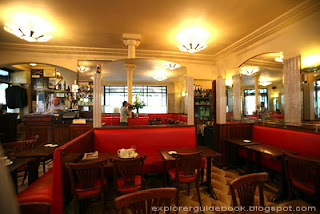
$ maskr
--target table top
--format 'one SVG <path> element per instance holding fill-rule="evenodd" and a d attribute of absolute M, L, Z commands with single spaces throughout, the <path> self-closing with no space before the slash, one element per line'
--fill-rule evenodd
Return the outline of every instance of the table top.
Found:
<path fill-rule="evenodd" d="M 248 139 L 238 138 L 229 138 L 227 139 L 226 140 L 226 141 L 237 145 L 241 146 L 256 145 L 261 143 L 253 140 L 249 140 L 251 141 L 247 143 L 248 142 L 245 142 L 243 141 Z"/>
<path fill-rule="evenodd" d="M 24 166 L 33 161 L 36 161 L 36 158 L 16 158 L 12 160 L 14 162 L 11 165 L 7 166 L 10 172 L 14 171 Z"/>
<path fill-rule="evenodd" d="M 16 157 L 24 158 L 29 157 L 47 157 L 53 155 L 55 149 L 65 144 L 66 143 L 51 143 L 54 144 L 58 144 L 58 146 L 53 148 L 52 147 L 48 147 L 44 146 L 48 143 L 42 143 L 38 145 L 35 148 L 28 150 L 23 151 L 15 154 Z"/>
<path fill-rule="evenodd" d="M 293 151 L 286 149 L 274 146 L 266 144 L 256 144 L 258 145 L 254 145 L 246 146 L 247 149 L 255 151 L 261 153 L 267 154 L 275 158 L 281 157 L 283 154 L 283 152 L 286 152 L 292 154 L 297 154 L 298 152 Z"/>
<path fill-rule="evenodd" d="M 159 151 L 165 161 L 174 160 L 176 159 L 171 155 L 168 154 L 169 151 L 175 151 L 178 153 L 187 153 L 198 152 L 202 152 L 202 157 L 217 157 L 222 156 L 221 154 L 207 147 L 203 146 L 198 146 L 194 147 L 184 147 L 176 148 L 160 149 Z"/>
<path fill-rule="evenodd" d="M 296 156 L 308 159 L 316 162 L 320 162 L 320 157 L 319 156 L 315 156 L 303 154 L 299 154 Z"/>

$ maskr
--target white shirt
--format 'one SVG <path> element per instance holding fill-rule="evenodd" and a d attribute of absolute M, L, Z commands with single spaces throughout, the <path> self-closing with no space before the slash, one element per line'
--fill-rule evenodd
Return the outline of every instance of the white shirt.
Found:
<path fill-rule="evenodd" d="M 127 107 L 126 106 L 122 106 L 120 109 L 120 122 L 126 122 L 127 124 L 128 120 L 129 112 Z"/>
<path fill-rule="evenodd" d="M 56 106 L 54 105 L 50 105 L 48 108 L 46 113 L 52 113 L 57 110 L 65 111 L 63 110 L 65 110 L 65 106 L 62 104 L 60 104 Z"/>

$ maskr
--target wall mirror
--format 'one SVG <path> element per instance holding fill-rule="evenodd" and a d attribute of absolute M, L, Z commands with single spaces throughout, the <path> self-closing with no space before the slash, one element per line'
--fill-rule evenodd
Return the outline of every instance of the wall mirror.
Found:
<path fill-rule="evenodd" d="M 123 101 L 128 100 L 127 89 L 127 72 L 126 65 L 134 65 L 132 80 L 133 87 L 132 94 L 132 105 L 136 102 L 140 103 L 143 102 L 144 104 L 143 108 L 133 110 L 134 114 L 139 113 L 139 117 L 140 117 L 150 114 L 187 114 L 187 110 L 188 106 L 186 97 L 187 93 L 186 68 L 175 63 L 163 60 L 147 59 L 123 59 L 121 60 L 103 62 L 95 61 L 79 61 L 79 67 L 88 67 L 87 71 L 81 72 L 79 70 L 79 84 L 82 82 L 88 83 L 93 77 L 97 64 L 101 64 L 102 84 L 102 114 L 113 117 L 119 113 Z"/>
<path fill-rule="evenodd" d="M 227 72 L 226 77 L 227 103 L 227 119 L 230 120 L 234 119 L 239 120 L 248 120 L 252 121 L 259 120 L 274 120 L 278 122 L 284 120 L 284 99 L 283 76 L 283 63 L 280 59 L 283 53 L 265 53 L 249 59 L 240 65 L 238 69 Z M 236 112 L 240 113 L 240 117 L 235 117 Z"/>
<path fill-rule="evenodd" d="M 319 121 L 320 119 L 320 66 L 314 67 L 308 67 L 301 70 L 301 79 L 302 101 L 302 122 L 308 122 L 313 121 L 311 122 Z"/>

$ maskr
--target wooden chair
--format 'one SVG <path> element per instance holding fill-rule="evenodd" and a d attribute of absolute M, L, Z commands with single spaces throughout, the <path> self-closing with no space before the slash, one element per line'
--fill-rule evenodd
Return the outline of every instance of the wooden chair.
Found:
<path fill-rule="evenodd" d="M 15 154 L 23 151 L 32 149 L 36 147 L 39 136 L 40 135 L 38 135 L 31 137 L 27 138 L 24 140 L 15 142 L 11 142 L 4 144 L 6 152 L 9 158 L 15 158 Z M 28 174 L 28 167 L 23 167 L 18 169 L 18 172 L 23 172 L 24 170 L 24 175 L 23 179 L 22 184 L 23 185 Z"/>
<path fill-rule="evenodd" d="M 297 155 L 293 155 L 288 153 L 284 153 L 283 158 L 286 174 L 288 181 L 289 199 L 293 199 L 293 189 L 295 189 L 306 193 L 310 195 L 315 196 L 317 203 L 320 203 L 320 181 L 319 177 L 320 173 L 320 161 L 313 160 L 308 158 L 300 157 Z"/>
<path fill-rule="evenodd" d="M 74 209 L 75 213 L 79 213 L 78 204 L 79 200 L 84 199 L 92 198 L 100 196 L 100 202 L 105 203 L 104 198 L 104 193 L 107 185 L 107 181 L 104 177 L 104 167 L 107 160 L 94 162 L 84 163 L 66 163 L 66 167 L 67 167 L 74 199 Z"/>
<path fill-rule="evenodd" d="M 51 205 L 50 203 L 42 202 L 31 202 L 29 203 L 20 203 L 19 205 L 20 209 L 20 213 L 23 214 L 49 214 L 50 212 Z"/>
<path fill-rule="evenodd" d="M 144 155 L 144 156 L 136 158 L 130 159 L 120 159 L 118 158 L 110 160 L 113 162 L 114 182 L 114 186 L 116 191 L 119 195 L 136 191 L 144 188 L 145 183 L 144 178 L 144 169 L 143 171 L 144 163 L 145 158 L 146 160 L 146 155 Z"/>
<path fill-rule="evenodd" d="M 259 188 L 260 206 L 264 206 L 264 197 L 263 190 L 264 182 L 268 180 L 268 173 L 264 172 L 260 173 L 256 173 L 244 175 L 239 177 L 235 179 L 229 184 L 231 192 L 234 207 L 239 206 L 243 206 L 247 208 L 250 206 L 254 206 L 254 197 L 256 190 L 257 186 Z M 237 195 L 238 195 L 240 203 L 240 205 L 237 204 Z"/>
<path fill-rule="evenodd" d="M 177 187 L 176 204 L 178 208 L 179 205 L 179 185 L 182 184 L 186 183 L 188 186 L 188 196 L 190 193 L 190 185 L 191 183 L 195 183 L 200 207 L 202 207 L 200 193 L 199 188 L 200 166 L 201 168 L 201 152 L 196 152 L 194 153 L 178 153 L 173 155 L 174 158 L 175 156 L 176 162 L 176 168 L 170 169 L 168 173 L 169 173 L 169 178 L 174 182 L 176 189 Z"/>
<path fill-rule="evenodd" d="M 151 189 L 138 191 L 133 193 L 131 193 L 118 197 L 114 200 L 116 209 L 117 209 L 117 213 L 120 213 L 120 210 L 126 208 L 130 209 L 132 213 L 137 214 L 159 214 L 160 212 L 153 209 L 151 208 L 154 206 L 158 208 L 159 207 L 165 206 L 169 207 L 171 199 L 172 199 L 176 196 L 177 192 L 176 188 L 158 188 L 154 189 Z M 171 213 L 168 211 L 166 211 L 166 213 Z"/>

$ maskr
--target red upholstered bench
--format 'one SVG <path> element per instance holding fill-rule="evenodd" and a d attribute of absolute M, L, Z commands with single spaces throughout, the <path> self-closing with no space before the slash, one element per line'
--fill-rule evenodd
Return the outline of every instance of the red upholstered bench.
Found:
<path fill-rule="evenodd" d="M 277 128 L 255 125 L 254 125 L 252 129 L 252 140 L 282 148 L 297 152 L 298 153 L 315 156 L 320 156 L 320 134 L 300 131 Z M 266 155 L 261 155 L 261 164 L 267 167 L 280 172 L 281 170 L 281 163 L 279 160 L 270 158 Z M 238 152 L 240 157 L 247 158 L 247 153 L 245 148 L 241 148 Z"/>

